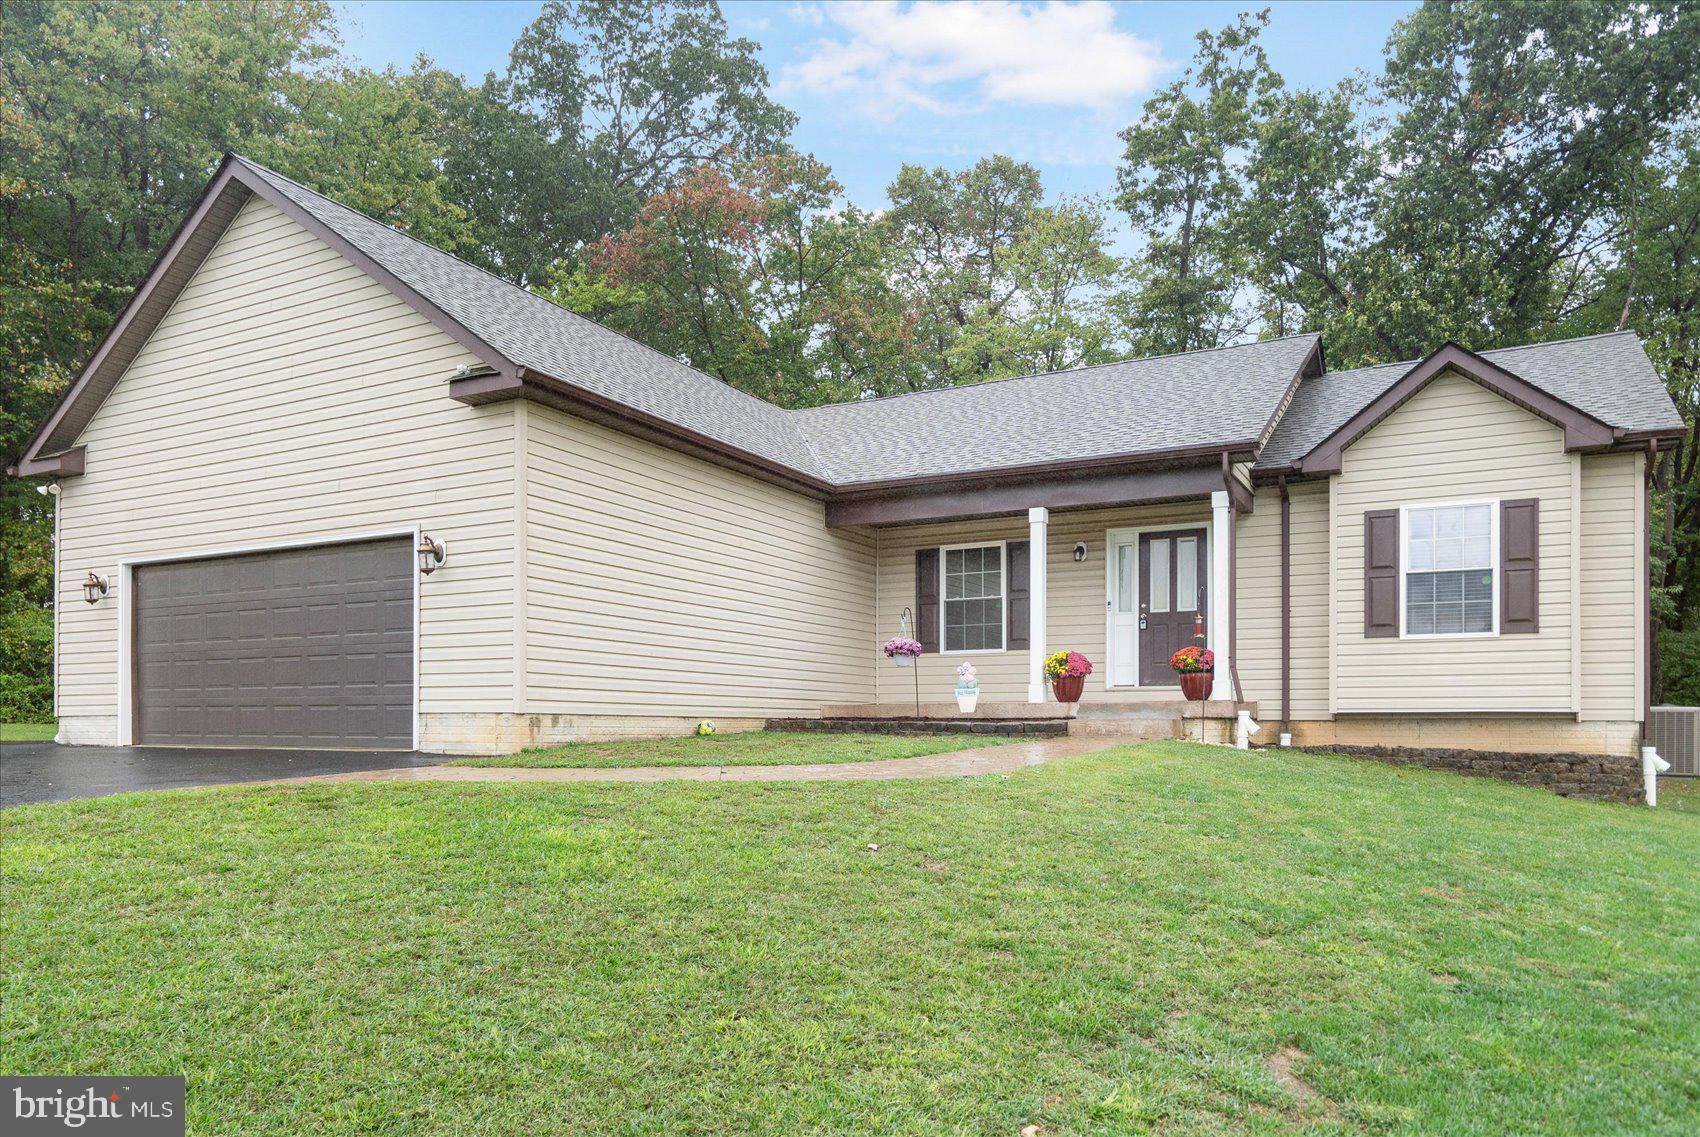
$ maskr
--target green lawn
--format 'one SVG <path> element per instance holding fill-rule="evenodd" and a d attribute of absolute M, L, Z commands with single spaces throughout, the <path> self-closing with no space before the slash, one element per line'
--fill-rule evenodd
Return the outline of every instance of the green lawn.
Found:
<path fill-rule="evenodd" d="M 1700 778 L 1691 777 L 1675 778 L 1660 778 L 1657 789 L 1658 808 L 1700 815 Z"/>
<path fill-rule="evenodd" d="M 598 767 L 758 765 L 853 762 L 910 757 L 995 745 L 1016 739 L 969 734 L 927 735 L 839 734 L 764 731 L 661 739 L 581 743 L 527 750 L 515 755 L 459 760 L 452 764 L 472 766 Z"/>
<path fill-rule="evenodd" d="M 57 733 L 57 725 L 53 723 L 42 724 L 34 723 L 0 723 L 0 742 L 43 741 L 53 739 Z"/>
<path fill-rule="evenodd" d="M 1700 816 L 1579 801 L 1493 782 L 1296 752 L 1241 752 L 1166 743 L 1103 751 L 1004 776 L 883 783 L 578 785 L 356 784 L 188 791 L 8 810 L 0 815 L 0 1050 L 7 1072 L 104 1071 L 188 1075 L 190 1132 L 208 1134 L 1015 1134 L 1034 1124 L 1045 1134 L 1693 1134 L 1700 1107 Z"/>

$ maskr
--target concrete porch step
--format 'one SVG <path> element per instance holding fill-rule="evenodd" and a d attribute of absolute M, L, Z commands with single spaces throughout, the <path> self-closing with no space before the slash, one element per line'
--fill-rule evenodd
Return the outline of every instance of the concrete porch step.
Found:
<path fill-rule="evenodd" d="M 1061 737 L 1070 733 L 1070 720 L 1057 717 L 1030 719 L 936 718 L 914 718 L 912 712 L 909 717 L 857 717 L 779 718 L 766 720 L 766 729 L 776 731 L 839 733 L 934 734 L 962 733 L 995 736 L 1032 737 Z"/>

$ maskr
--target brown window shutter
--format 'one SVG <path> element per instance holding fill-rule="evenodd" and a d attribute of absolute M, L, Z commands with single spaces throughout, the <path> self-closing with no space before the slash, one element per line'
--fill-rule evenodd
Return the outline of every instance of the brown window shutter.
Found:
<path fill-rule="evenodd" d="M 915 613 L 916 621 L 915 638 L 921 643 L 923 652 L 937 653 L 940 649 L 939 639 L 941 626 L 940 611 L 940 572 L 938 547 L 916 550 L 916 598 Z"/>
<path fill-rule="evenodd" d="M 1500 507 L 1500 634 L 1531 634 L 1539 632 L 1539 499 L 1504 500 Z"/>
<path fill-rule="evenodd" d="M 1006 648 L 1012 650 L 1030 648 L 1030 541 L 1013 541 L 1006 544 L 1007 597 L 1008 602 Z"/>
<path fill-rule="evenodd" d="M 1396 638 L 1399 633 L 1399 510 L 1377 510 L 1364 513 L 1364 634 L 1366 638 Z"/>

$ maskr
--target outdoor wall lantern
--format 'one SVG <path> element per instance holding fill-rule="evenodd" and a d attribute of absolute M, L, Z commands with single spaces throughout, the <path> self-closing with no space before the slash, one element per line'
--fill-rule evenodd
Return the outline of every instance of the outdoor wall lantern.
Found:
<path fill-rule="evenodd" d="M 108 581 L 92 570 L 88 573 L 83 585 L 83 594 L 85 601 L 93 605 L 108 594 Z"/>
<path fill-rule="evenodd" d="M 442 542 L 422 533 L 417 551 L 420 574 L 427 576 L 443 565 L 446 559 L 446 545 Z"/>
<path fill-rule="evenodd" d="M 1085 542 L 1079 542 L 1074 546 L 1073 553 L 1074 561 L 1077 563 L 1083 562 L 1086 558 L 1087 554 L 1087 546 Z"/>

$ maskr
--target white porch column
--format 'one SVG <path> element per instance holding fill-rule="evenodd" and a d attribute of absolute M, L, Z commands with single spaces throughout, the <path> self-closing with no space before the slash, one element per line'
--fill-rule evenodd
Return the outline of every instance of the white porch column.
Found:
<path fill-rule="evenodd" d="M 1228 494 L 1224 489 L 1212 492 L 1212 523 L 1210 543 L 1210 579 L 1207 603 L 1207 645 L 1215 656 L 1213 698 L 1232 698 L 1229 622 L 1230 571 L 1229 556 L 1231 518 Z"/>
<path fill-rule="evenodd" d="M 1045 702 L 1046 694 L 1044 667 L 1046 647 L 1048 508 L 1034 507 L 1029 509 L 1029 577 L 1030 599 L 1029 607 L 1030 679 L 1028 701 L 1035 704 Z"/>

